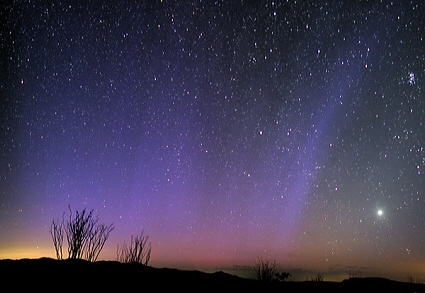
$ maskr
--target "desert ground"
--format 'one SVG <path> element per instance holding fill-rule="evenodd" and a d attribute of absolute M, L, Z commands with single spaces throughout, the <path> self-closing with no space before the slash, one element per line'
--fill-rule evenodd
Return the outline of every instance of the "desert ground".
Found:
<path fill-rule="evenodd" d="M 0 270 L 3 286 L 15 290 L 32 289 L 41 289 L 45 291 L 70 290 L 83 292 L 105 290 L 130 290 L 134 292 L 168 290 L 176 290 L 195 291 L 203 290 L 214 291 L 219 290 L 227 292 L 234 291 L 240 292 L 244 291 L 277 292 L 402 292 L 425 292 L 425 284 L 399 282 L 381 278 L 354 278 L 338 282 L 318 282 L 314 281 L 294 282 L 261 282 L 256 280 L 242 278 L 222 272 L 208 273 L 197 271 L 188 271 L 166 268 L 157 268 L 145 266 L 137 263 L 122 263 L 114 261 L 106 261 L 90 262 L 83 260 L 58 260 L 47 258 L 40 259 L 0 260 Z"/>

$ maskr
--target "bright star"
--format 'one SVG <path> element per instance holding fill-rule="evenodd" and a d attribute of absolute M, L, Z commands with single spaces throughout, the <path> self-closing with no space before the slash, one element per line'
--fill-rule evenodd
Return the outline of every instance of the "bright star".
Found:
<path fill-rule="evenodd" d="M 378 210 L 377 214 L 379 215 L 377 216 L 382 216 L 383 215 L 383 211 L 382 210 Z"/>

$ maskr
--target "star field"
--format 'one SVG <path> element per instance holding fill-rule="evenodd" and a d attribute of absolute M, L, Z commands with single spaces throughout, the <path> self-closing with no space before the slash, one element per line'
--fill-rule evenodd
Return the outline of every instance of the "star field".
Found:
<path fill-rule="evenodd" d="M 360 269 L 367 275 L 389 276 L 403 280 L 408 273 L 422 278 L 425 273 L 425 180 L 425 95 L 425 10 L 422 1 L 359 1 L 355 2 L 295 1 L 163 1 L 121 1 L 116 4 L 87 1 L 46 3 L 33 1 L 4 3 L 0 5 L 2 22 L 1 38 L 0 227 L 0 258 L 54 256 L 49 230 L 52 219 L 60 217 L 69 204 L 74 209 L 95 209 L 102 220 L 116 226 L 99 258 L 114 259 L 116 246 L 144 228 L 152 242 L 152 265 L 202 269 L 238 265 L 252 266 L 258 256 L 275 259 L 283 267 L 320 271 L 327 275 L 346 273 L 350 269 Z"/>

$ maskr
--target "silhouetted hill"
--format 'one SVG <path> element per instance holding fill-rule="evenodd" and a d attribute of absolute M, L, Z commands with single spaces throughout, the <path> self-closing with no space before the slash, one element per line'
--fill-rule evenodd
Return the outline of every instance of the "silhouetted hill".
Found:
<path fill-rule="evenodd" d="M 384 292 L 388 291 L 397 292 L 425 292 L 425 284 L 421 284 L 401 282 L 391 280 L 383 278 L 377 278 L 369 277 L 367 278 L 353 278 L 342 281 L 341 284 L 350 288 L 354 291 L 361 292 L 359 291 L 374 292 Z"/>
<path fill-rule="evenodd" d="M 125 264 L 113 261 L 88 262 L 83 260 L 66 260 L 60 261 L 48 258 L 39 259 L 5 260 L 0 260 L 0 275 L 3 287 L 10 290 L 35 289 L 40 289 L 47 292 L 62 290 L 72 291 L 107 290 L 130 290 L 134 292 L 168 290 L 201 291 L 211 291 L 220 290 L 226 292 L 235 291 L 239 292 L 246 291 L 261 290 L 260 292 L 370 292 L 425 292 L 425 285 L 399 282 L 378 278 L 363 278 L 346 280 L 340 283 L 336 282 L 280 282 L 264 283 L 254 280 L 242 278 L 222 272 L 218 272 L 210 274 L 197 271 L 185 271 L 176 269 L 147 267 L 139 264 Z"/>

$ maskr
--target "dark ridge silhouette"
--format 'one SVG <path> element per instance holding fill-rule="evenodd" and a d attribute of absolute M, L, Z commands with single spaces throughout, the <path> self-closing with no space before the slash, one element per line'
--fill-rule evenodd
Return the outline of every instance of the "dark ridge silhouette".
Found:
<path fill-rule="evenodd" d="M 395 281 L 384 278 L 370 277 L 363 278 L 352 278 L 344 280 L 340 283 L 347 286 L 355 291 L 363 290 L 367 292 L 385 292 L 386 290 L 390 290 L 393 292 L 425 292 L 425 284 L 413 283 Z"/>
<path fill-rule="evenodd" d="M 115 261 L 103 261 L 91 262 L 79 259 L 56 260 L 49 258 L 41 258 L 39 259 L 0 260 L 0 273 L 3 287 L 9 290 L 38 289 L 45 291 L 72 290 L 84 291 L 93 290 L 99 291 L 128 290 L 139 292 L 148 290 L 158 292 L 165 290 L 181 290 L 192 292 L 206 291 L 211 292 L 218 290 L 226 292 L 234 291 L 239 292 L 261 290 L 258 292 L 401 292 L 406 293 L 413 292 L 425 292 L 425 284 L 398 282 L 380 278 L 355 278 L 338 282 L 316 282 L 312 281 L 296 282 L 262 282 L 257 280 L 241 278 L 224 272 L 208 273 L 197 271 L 188 271 L 166 268 L 155 268 L 146 266 L 139 263 L 122 263 Z"/>

